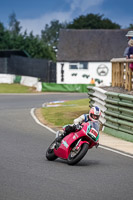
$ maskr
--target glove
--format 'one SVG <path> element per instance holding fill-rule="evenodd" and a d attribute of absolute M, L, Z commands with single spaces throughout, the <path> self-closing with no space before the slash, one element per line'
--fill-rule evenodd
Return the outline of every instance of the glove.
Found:
<path fill-rule="evenodd" d="M 81 130 L 82 128 L 83 127 L 79 124 L 76 124 L 75 127 L 76 130 Z"/>

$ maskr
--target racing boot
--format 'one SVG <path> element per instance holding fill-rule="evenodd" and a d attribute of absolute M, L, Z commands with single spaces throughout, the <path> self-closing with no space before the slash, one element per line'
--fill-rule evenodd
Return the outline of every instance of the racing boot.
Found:
<path fill-rule="evenodd" d="M 64 131 L 65 132 L 60 132 L 58 137 L 56 138 L 56 142 L 60 143 L 65 136 L 66 136 L 66 132 Z"/>

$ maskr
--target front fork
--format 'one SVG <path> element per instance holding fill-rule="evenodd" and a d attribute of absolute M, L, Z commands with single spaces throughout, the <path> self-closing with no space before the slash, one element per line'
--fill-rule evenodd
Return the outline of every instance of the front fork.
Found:
<path fill-rule="evenodd" d="M 82 139 L 79 139 L 75 147 L 76 151 L 77 150 L 81 147 L 83 143 L 85 143 L 89 144 L 90 143 L 86 141 L 82 141 Z"/>

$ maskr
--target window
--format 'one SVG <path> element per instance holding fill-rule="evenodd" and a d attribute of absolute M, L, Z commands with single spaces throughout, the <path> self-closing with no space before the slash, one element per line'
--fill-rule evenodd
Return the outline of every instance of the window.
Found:
<path fill-rule="evenodd" d="M 76 68 L 76 70 L 79 69 L 88 69 L 88 62 L 80 62 L 78 63 L 70 63 L 69 68 L 70 69 L 74 70 L 73 69 L 75 70 Z"/>
<path fill-rule="evenodd" d="M 78 63 L 70 63 L 69 68 L 70 69 L 78 69 Z"/>
<path fill-rule="evenodd" d="M 86 62 L 80 62 L 79 65 L 79 69 L 88 69 L 88 63 Z"/>

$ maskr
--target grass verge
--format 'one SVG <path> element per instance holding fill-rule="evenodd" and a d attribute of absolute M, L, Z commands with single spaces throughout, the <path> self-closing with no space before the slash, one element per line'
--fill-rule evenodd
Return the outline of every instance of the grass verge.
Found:
<path fill-rule="evenodd" d="M 41 119 L 40 121 L 46 125 L 56 130 L 58 130 L 63 126 L 67 124 L 72 124 L 74 119 L 85 113 L 88 113 L 90 108 L 89 107 L 89 99 L 79 99 L 81 100 L 77 100 L 67 101 L 61 104 L 61 106 L 55 107 L 49 107 L 41 108 L 37 111 L 39 111 L 37 114 L 39 119 Z M 116 134 L 113 136 L 120 138 L 124 140 L 127 140 L 126 138 L 118 137 L 118 135 Z M 104 132 L 108 134 L 108 135 L 112 135 L 110 133 L 106 132 Z M 53 104 L 48 104 L 55 106 L 54 102 Z M 128 141 L 132 142 L 131 138 L 130 140 L 128 140 Z"/>
<path fill-rule="evenodd" d="M 81 100 L 77 100 L 67 101 L 63 103 L 61 103 L 61 106 L 55 107 L 49 107 L 41 108 L 41 113 L 44 119 L 48 122 L 56 127 L 62 127 L 64 125 L 68 124 L 72 124 L 74 119 L 85 113 L 88 113 L 89 111 L 89 99 L 79 99 Z"/>
<path fill-rule="evenodd" d="M 35 93 L 36 91 L 37 90 L 33 87 L 24 86 L 19 84 L 11 84 L 4 83 L 0 84 L 0 93 Z"/>

